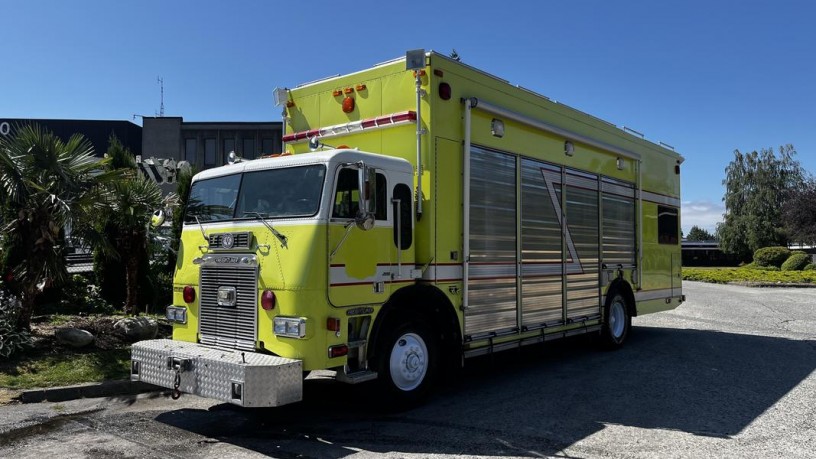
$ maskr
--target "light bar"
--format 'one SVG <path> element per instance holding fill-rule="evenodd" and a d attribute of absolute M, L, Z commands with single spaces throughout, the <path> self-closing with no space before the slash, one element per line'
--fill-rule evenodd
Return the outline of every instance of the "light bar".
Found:
<path fill-rule="evenodd" d="M 330 137 L 368 130 L 390 127 L 416 122 L 417 118 L 416 112 L 412 111 L 406 111 L 383 116 L 316 129 L 297 132 L 283 136 L 283 143 L 297 143 L 305 141 L 313 137 Z"/>

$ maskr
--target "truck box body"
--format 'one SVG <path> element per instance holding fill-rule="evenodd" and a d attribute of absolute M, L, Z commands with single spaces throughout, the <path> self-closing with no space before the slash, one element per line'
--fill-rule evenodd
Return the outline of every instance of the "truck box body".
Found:
<path fill-rule="evenodd" d="M 624 342 L 631 316 L 674 308 L 683 301 L 680 279 L 680 167 L 682 156 L 596 118 L 431 51 L 412 70 L 405 69 L 412 56 L 387 62 L 363 71 L 306 84 L 284 92 L 284 155 L 230 165 L 202 172 L 195 177 L 174 282 L 174 306 L 185 313 L 184 322 L 175 324 L 173 339 L 301 360 L 303 370 L 337 369 L 340 379 L 354 382 L 374 378 L 391 378 L 398 394 L 416 392 L 439 366 L 467 357 L 578 333 L 592 332 L 611 333 L 616 344 Z M 257 212 L 252 206 L 268 199 L 295 210 Z M 274 295 L 274 308 L 263 307 L 263 296 L 268 291 Z M 185 286 L 198 293 L 194 301 L 185 301 Z"/>

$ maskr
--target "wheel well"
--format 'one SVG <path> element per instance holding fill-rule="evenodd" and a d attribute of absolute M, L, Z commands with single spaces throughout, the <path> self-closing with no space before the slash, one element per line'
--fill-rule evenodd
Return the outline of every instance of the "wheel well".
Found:
<path fill-rule="evenodd" d="M 458 356 L 461 352 L 461 336 L 459 322 L 453 306 L 444 293 L 434 286 L 419 284 L 401 288 L 396 291 L 383 306 L 374 323 L 369 341 L 371 349 L 370 358 L 376 358 L 379 351 L 376 344 L 390 321 L 398 320 L 408 314 L 417 316 L 425 324 L 431 327 L 436 334 L 444 354 L 449 358 L 456 358 L 457 363 L 461 360 Z"/>
<path fill-rule="evenodd" d="M 627 305 L 627 311 L 631 317 L 637 316 L 637 310 L 633 291 L 629 283 L 621 279 L 615 279 L 607 290 L 607 298 L 616 292 L 619 292 L 623 295 Z"/>

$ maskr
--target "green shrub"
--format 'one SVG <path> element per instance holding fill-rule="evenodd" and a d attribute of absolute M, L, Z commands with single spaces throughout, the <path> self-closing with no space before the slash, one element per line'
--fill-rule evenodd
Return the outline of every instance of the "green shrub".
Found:
<path fill-rule="evenodd" d="M 26 330 L 17 330 L 17 319 L 21 306 L 19 300 L 0 286 L 0 360 L 8 359 L 14 354 L 26 349 L 31 346 L 31 336 Z"/>
<path fill-rule="evenodd" d="M 809 264 L 811 259 L 810 255 L 803 253 L 794 253 L 782 264 L 781 269 L 783 271 L 801 271 L 805 266 Z"/>
<path fill-rule="evenodd" d="M 816 264 L 812 263 L 808 263 L 803 269 L 803 271 L 811 271 L 816 270 Z"/>
<path fill-rule="evenodd" d="M 767 247 L 756 250 L 754 254 L 753 263 L 759 266 L 771 266 L 780 267 L 788 258 L 791 254 L 790 250 L 784 247 L 775 246 L 777 247 Z"/>

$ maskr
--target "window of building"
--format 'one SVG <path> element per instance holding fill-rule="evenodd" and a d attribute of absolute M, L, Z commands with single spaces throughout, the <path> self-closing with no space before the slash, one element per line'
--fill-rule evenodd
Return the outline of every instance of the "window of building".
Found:
<path fill-rule="evenodd" d="M 658 242 L 661 244 L 666 244 L 677 245 L 679 241 L 679 226 L 678 209 L 662 206 L 658 206 Z"/>
<path fill-rule="evenodd" d="M 195 165 L 197 162 L 197 139 L 193 138 L 189 138 L 185 140 L 185 160 L 189 162 L 191 165 Z"/>
<path fill-rule="evenodd" d="M 243 146 L 242 157 L 246 159 L 253 159 L 256 157 L 255 144 L 255 139 L 243 139 Z"/>
<path fill-rule="evenodd" d="M 216 139 L 205 139 L 205 166 L 214 166 L 216 163 Z"/>
<path fill-rule="evenodd" d="M 264 138 L 262 141 L 262 155 L 268 155 L 281 152 L 279 150 L 280 148 L 275 145 L 276 143 L 274 139 L 268 138 Z"/>

